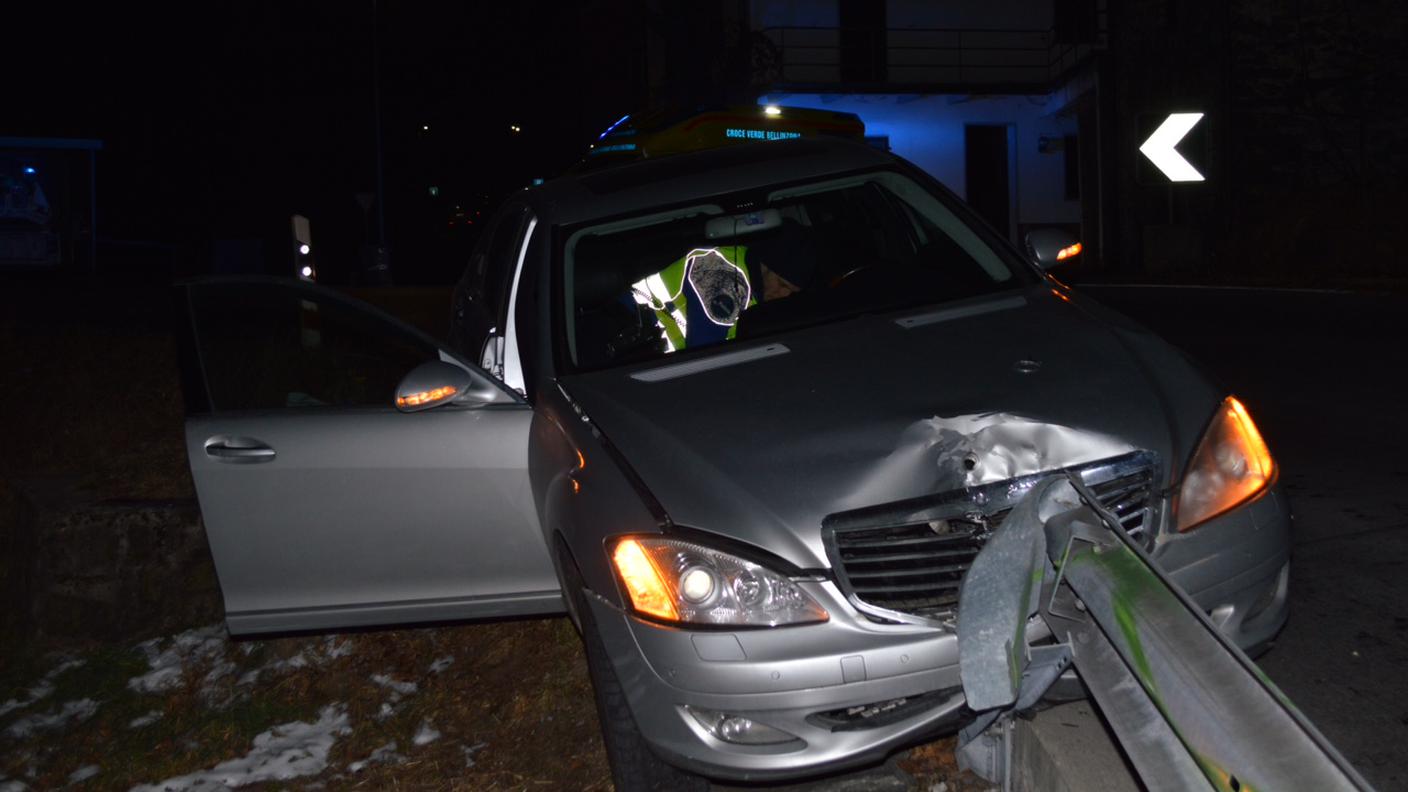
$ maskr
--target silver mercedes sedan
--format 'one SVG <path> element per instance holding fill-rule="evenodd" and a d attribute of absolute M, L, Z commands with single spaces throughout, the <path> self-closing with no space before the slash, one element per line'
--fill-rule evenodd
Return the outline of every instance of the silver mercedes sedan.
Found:
<path fill-rule="evenodd" d="M 514 196 L 493 220 L 454 295 L 452 337 L 444 344 L 334 291 L 292 280 L 222 278 L 183 285 L 188 453 L 234 635 L 568 612 L 582 634 L 618 789 L 693 788 L 709 779 L 794 779 L 864 763 L 972 721 L 960 684 L 955 624 L 963 573 L 1010 508 L 1044 473 L 1074 471 L 1234 642 L 1254 652 L 1285 622 L 1289 515 L 1272 458 L 1246 407 L 1149 331 L 1056 282 L 1044 270 L 1079 248 L 1060 232 L 1033 233 L 1024 252 L 1012 247 L 941 186 L 902 160 L 855 143 L 806 139 L 737 145 L 565 177 Z"/>

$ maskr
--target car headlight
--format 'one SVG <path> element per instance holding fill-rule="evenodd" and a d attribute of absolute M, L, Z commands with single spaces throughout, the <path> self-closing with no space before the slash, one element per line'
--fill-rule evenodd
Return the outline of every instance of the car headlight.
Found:
<path fill-rule="evenodd" d="M 826 621 L 830 615 L 793 581 L 747 560 L 690 542 L 659 536 L 636 536 L 620 538 L 611 549 L 612 563 L 635 612 L 661 620 L 696 624 L 764 627 Z"/>
<path fill-rule="evenodd" d="M 1267 446 L 1246 409 L 1234 396 L 1224 400 L 1191 460 L 1174 504 L 1177 528 L 1179 532 L 1186 531 L 1247 501 L 1269 485 L 1275 477 L 1276 466 Z"/>

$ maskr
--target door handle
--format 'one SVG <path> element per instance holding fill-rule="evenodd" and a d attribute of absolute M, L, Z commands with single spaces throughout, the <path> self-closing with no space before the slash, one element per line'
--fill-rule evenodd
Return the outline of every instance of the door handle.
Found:
<path fill-rule="evenodd" d="M 275 450 L 259 441 L 247 438 L 226 438 L 220 437 L 209 440 L 205 447 L 207 455 L 221 462 L 250 464 L 271 461 L 277 456 Z"/>

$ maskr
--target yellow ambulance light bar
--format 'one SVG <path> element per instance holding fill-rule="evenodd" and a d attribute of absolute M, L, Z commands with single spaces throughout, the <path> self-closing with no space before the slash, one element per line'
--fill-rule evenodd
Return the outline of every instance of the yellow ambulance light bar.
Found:
<path fill-rule="evenodd" d="M 708 149 L 738 143 L 824 136 L 838 137 L 862 141 L 865 133 L 864 123 L 856 114 L 806 108 L 796 108 L 773 105 L 742 105 L 684 115 L 661 112 L 647 113 L 638 118 L 627 115 L 605 130 L 589 151 L 588 159 L 608 159 L 614 161 L 626 161 Z"/>

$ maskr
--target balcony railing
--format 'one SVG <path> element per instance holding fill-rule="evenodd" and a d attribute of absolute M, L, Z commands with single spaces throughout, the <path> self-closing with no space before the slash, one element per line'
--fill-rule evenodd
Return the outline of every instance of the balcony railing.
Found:
<path fill-rule="evenodd" d="M 861 30 L 830 27 L 777 27 L 760 30 L 755 40 L 755 76 L 761 85 L 788 86 L 845 84 L 858 87 L 889 88 L 905 86 L 961 88 L 1026 87 L 1045 91 L 1086 59 L 1098 44 L 1058 41 L 1054 30 L 920 29 Z"/>

